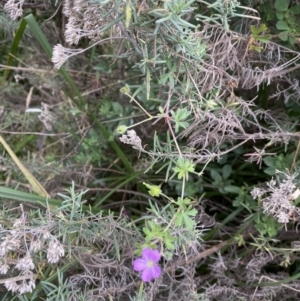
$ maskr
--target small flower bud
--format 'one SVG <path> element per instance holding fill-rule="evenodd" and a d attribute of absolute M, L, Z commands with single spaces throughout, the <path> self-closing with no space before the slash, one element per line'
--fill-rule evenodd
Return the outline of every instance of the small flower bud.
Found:
<path fill-rule="evenodd" d="M 120 126 L 114 131 L 118 134 L 122 134 L 126 132 L 127 130 L 127 126 L 123 125 Z"/>

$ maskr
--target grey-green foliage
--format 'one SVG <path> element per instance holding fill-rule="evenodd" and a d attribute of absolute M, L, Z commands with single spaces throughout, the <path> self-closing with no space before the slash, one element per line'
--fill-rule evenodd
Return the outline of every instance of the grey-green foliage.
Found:
<path fill-rule="evenodd" d="M 65 301 L 70 300 L 70 296 L 77 292 L 76 291 L 76 290 L 71 288 L 73 287 L 68 283 L 68 279 L 64 280 L 64 276 L 62 272 L 58 269 L 57 270 L 57 280 L 58 280 L 56 285 L 50 282 L 48 282 L 42 281 L 41 284 L 43 288 L 43 289 L 47 295 L 47 301 Z"/>

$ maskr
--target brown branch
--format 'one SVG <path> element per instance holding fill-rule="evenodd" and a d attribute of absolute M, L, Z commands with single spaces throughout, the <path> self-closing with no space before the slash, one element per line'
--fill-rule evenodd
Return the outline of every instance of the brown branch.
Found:
<path fill-rule="evenodd" d="M 236 241 L 231 238 L 232 239 L 230 239 L 203 251 L 204 252 L 198 253 L 200 254 L 190 256 L 186 259 L 175 262 L 170 266 L 167 267 L 163 270 L 168 272 L 174 270 L 180 266 L 187 265 L 209 256 L 217 252 L 224 247 L 236 243 Z M 242 235 L 243 239 L 246 240 L 250 238 L 252 233 L 252 235 L 257 232 L 256 229 L 255 231 L 249 232 L 246 233 Z"/>

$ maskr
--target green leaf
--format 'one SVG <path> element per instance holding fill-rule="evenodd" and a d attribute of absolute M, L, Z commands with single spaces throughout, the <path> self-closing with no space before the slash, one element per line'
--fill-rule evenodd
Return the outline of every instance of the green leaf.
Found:
<path fill-rule="evenodd" d="M 111 73 L 111 70 L 109 65 L 107 61 L 103 60 L 100 60 L 99 63 L 92 67 L 93 70 L 101 72 L 108 74 Z"/>
<path fill-rule="evenodd" d="M 287 41 L 289 36 L 289 32 L 287 31 L 283 31 L 285 32 L 280 32 L 279 34 L 279 38 L 283 41 Z"/>
<path fill-rule="evenodd" d="M 211 170 L 210 174 L 211 174 L 212 179 L 219 183 L 222 182 L 222 178 L 220 174 L 219 175 L 218 171 L 214 170 Z"/>
<path fill-rule="evenodd" d="M 260 52 L 263 50 L 263 47 L 260 46 L 250 45 L 249 49 L 253 51 Z"/>
<path fill-rule="evenodd" d="M 151 240 L 158 238 L 162 239 L 164 235 L 164 231 L 161 226 L 151 221 L 148 221 L 147 223 L 147 227 L 145 227 L 143 228 L 143 232 L 144 232 L 146 236 L 145 239 L 147 242 L 151 242 Z"/>
<path fill-rule="evenodd" d="M 112 102 L 112 108 L 113 112 L 121 117 L 123 117 L 123 116 L 124 110 L 123 112 L 124 107 L 125 106 L 123 106 L 118 102 Z"/>
<path fill-rule="evenodd" d="M 167 230 L 164 229 L 159 225 L 151 221 L 147 221 L 147 227 L 143 227 L 143 231 L 145 234 L 145 240 L 148 244 L 152 241 L 157 239 L 164 243 L 169 250 L 173 250 L 175 249 L 175 245 L 176 237 L 172 236 L 169 230 L 165 231 Z"/>
<path fill-rule="evenodd" d="M 191 200 L 189 198 L 185 198 L 183 199 L 179 197 L 176 203 L 182 210 L 184 210 L 188 207 L 187 206 L 191 205 Z"/>
<path fill-rule="evenodd" d="M 254 221 L 255 223 L 254 227 L 263 235 L 267 235 L 266 234 L 270 237 L 272 237 L 276 235 L 280 226 L 280 224 L 272 217 L 271 217 L 263 215 L 262 216 L 258 216 L 258 218 Z"/>
<path fill-rule="evenodd" d="M 196 224 L 196 223 L 193 217 L 195 217 L 197 213 L 197 210 L 193 208 L 191 204 L 190 205 L 191 201 L 189 198 L 178 198 L 178 201 L 175 203 L 180 207 L 179 211 L 177 211 L 175 221 L 175 225 L 179 227 L 184 227 L 189 230 L 192 230 Z"/>
<path fill-rule="evenodd" d="M 195 228 L 196 222 L 193 220 L 195 219 L 190 218 L 189 215 L 194 216 L 198 213 L 197 212 L 194 208 L 193 210 L 187 212 L 179 211 L 176 216 L 175 225 L 179 227 L 183 227 L 182 226 L 189 230 L 193 230 L 194 226 Z"/>
<path fill-rule="evenodd" d="M 275 158 L 270 156 L 266 156 L 268 157 L 263 158 L 263 162 L 269 167 L 271 166 L 275 166 Z"/>
<path fill-rule="evenodd" d="M 164 232 L 164 242 L 166 246 L 167 249 L 171 251 L 176 249 L 175 248 L 176 237 L 172 236 L 169 230 Z"/>
<path fill-rule="evenodd" d="M 224 187 L 224 190 L 227 192 L 235 194 L 240 194 L 242 191 L 242 189 L 236 186 L 232 185 L 227 185 L 229 186 Z"/>
<path fill-rule="evenodd" d="M 183 178 L 186 178 L 184 179 L 188 180 L 188 173 L 190 172 L 194 172 L 195 165 L 191 160 L 183 158 L 179 158 L 177 162 L 176 161 L 177 166 L 174 168 L 173 169 L 176 175 L 177 172 L 178 174 L 177 176 L 179 180 Z"/>
<path fill-rule="evenodd" d="M 209 99 L 205 104 L 206 109 L 209 109 L 214 110 L 218 105 L 213 99 Z"/>
<path fill-rule="evenodd" d="M 290 0 L 275 0 L 275 8 L 279 11 L 284 12 L 288 10 Z"/>
<path fill-rule="evenodd" d="M 276 12 L 276 17 L 280 20 L 282 20 L 284 15 L 283 12 Z"/>
<path fill-rule="evenodd" d="M 300 14 L 300 5 L 294 5 L 296 6 L 292 6 L 289 10 L 290 13 L 295 14 Z"/>
<path fill-rule="evenodd" d="M 262 36 L 258 36 L 257 35 L 256 40 L 260 41 L 264 43 L 268 43 L 271 39 L 273 37 L 269 34 Z"/>
<path fill-rule="evenodd" d="M 296 39 L 295 38 L 290 36 L 288 39 L 289 43 L 292 45 L 294 45 L 296 41 Z"/>
<path fill-rule="evenodd" d="M 279 30 L 289 30 L 289 26 L 285 21 L 281 20 L 279 20 L 276 24 L 276 28 Z"/>
<path fill-rule="evenodd" d="M 250 28 L 252 35 L 256 36 L 261 34 L 263 32 L 267 30 L 267 26 L 264 24 L 260 24 L 260 26 L 258 28 L 253 25 L 250 26 Z"/>
<path fill-rule="evenodd" d="M 264 168 L 264 173 L 265 173 L 272 176 L 275 175 L 276 171 L 276 168 L 274 167 L 269 167 L 265 169 Z"/>
<path fill-rule="evenodd" d="M 232 168 L 231 165 L 227 164 L 223 166 L 222 171 L 222 177 L 224 180 L 228 179 L 228 178 L 232 172 Z"/>
<path fill-rule="evenodd" d="M 288 24 L 291 25 L 295 25 L 297 21 L 296 22 L 296 18 L 291 18 L 287 19 Z"/>
<path fill-rule="evenodd" d="M 188 118 L 190 114 L 190 111 L 186 108 L 182 108 L 184 109 L 179 108 L 178 110 L 177 108 L 176 114 L 172 109 L 171 114 L 173 118 L 174 123 L 175 121 L 175 130 L 176 134 L 178 132 L 180 127 L 184 128 L 184 129 L 188 127 L 189 123 L 184 121 Z"/>

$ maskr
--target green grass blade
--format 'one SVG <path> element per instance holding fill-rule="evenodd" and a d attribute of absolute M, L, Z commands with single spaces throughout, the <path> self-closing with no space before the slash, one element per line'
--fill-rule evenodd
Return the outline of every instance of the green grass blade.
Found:
<path fill-rule="evenodd" d="M 129 183 L 137 177 L 140 173 L 138 173 L 127 177 L 124 181 L 123 181 L 114 187 L 111 191 L 107 192 L 103 198 L 95 203 L 94 207 L 96 207 L 100 206 L 114 193 L 120 188 L 125 186 L 125 185 Z"/>
<path fill-rule="evenodd" d="M 51 198 L 47 198 L 33 194 L 25 192 L 10 188 L 0 186 L 0 203 L 1 203 L 5 202 L 7 198 L 8 199 L 14 200 L 20 202 L 29 203 L 39 205 L 45 208 L 47 208 L 50 206 L 51 209 L 55 209 L 61 206 L 62 204 L 62 200 L 55 199 Z M 89 211 L 95 214 L 99 213 L 99 208 L 94 207 L 96 206 L 91 207 L 87 205 L 82 205 L 83 211 Z M 107 210 L 105 210 L 101 211 L 105 214 L 109 214 Z"/>
<path fill-rule="evenodd" d="M 14 56 L 16 56 L 19 44 L 20 41 L 22 37 L 27 24 L 25 20 L 23 18 L 20 22 L 19 27 L 16 33 L 12 42 L 10 52 L 7 59 L 6 65 L 9 66 L 9 67 L 14 65 Z M 8 77 L 9 73 L 10 73 L 10 69 L 5 69 L 3 75 L 1 83 L 1 87 L 5 82 Z"/>
<path fill-rule="evenodd" d="M 21 202 L 26 202 L 41 205 L 46 208 L 48 207 L 47 204 L 52 207 L 58 207 L 61 205 L 61 201 L 56 199 L 48 198 L 21 191 L 16 190 L 11 188 L 3 187 L 0 186 L 0 203 L 4 199 L 10 199 L 15 200 Z"/>
<path fill-rule="evenodd" d="M 46 37 L 42 31 L 40 27 L 32 14 L 31 14 L 27 16 L 26 15 L 25 20 L 29 26 L 32 32 L 38 41 L 41 45 L 48 56 L 49 57 L 53 56 L 52 55 L 52 47 L 48 41 Z"/>

